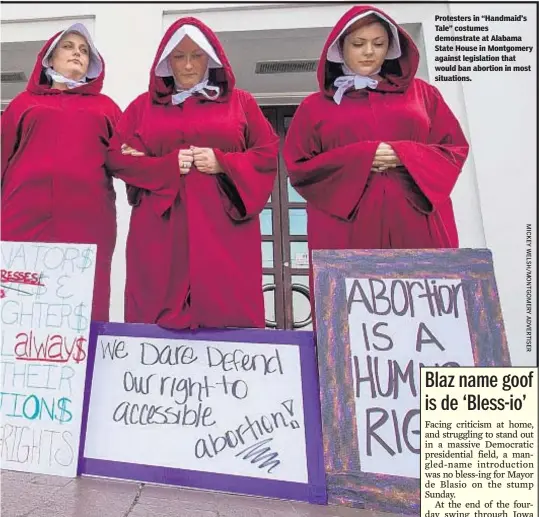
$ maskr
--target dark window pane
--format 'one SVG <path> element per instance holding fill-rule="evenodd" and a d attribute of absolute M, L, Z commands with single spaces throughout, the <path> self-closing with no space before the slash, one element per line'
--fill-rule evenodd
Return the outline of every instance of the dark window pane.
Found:
<path fill-rule="evenodd" d="M 303 209 L 289 209 L 289 225 L 290 235 L 307 235 L 307 217 L 306 210 L 302 208 Z"/>
<path fill-rule="evenodd" d="M 262 235 L 273 235 L 272 214 L 272 209 L 263 209 L 260 216 L 261 231 Z"/>
<path fill-rule="evenodd" d="M 273 242 L 262 242 L 262 268 L 270 268 L 274 267 Z"/>
<path fill-rule="evenodd" d="M 266 288 L 264 294 L 265 316 L 266 320 L 274 322 L 275 320 L 275 289 L 269 287 L 274 284 L 274 275 L 263 275 L 263 284 Z"/>
<path fill-rule="evenodd" d="M 298 323 L 309 318 L 311 311 L 310 301 L 305 294 L 301 292 L 296 288 L 293 292 L 292 300 L 293 306 L 293 317 L 294 323 Z M 303 286 L 305 289 L 309 288 L 309 275 L 292 275 L 291 280 L 292 284 Z M 310 324 L 297 330 L 312 330 L 312 321 Z"/>
<path fill-rule="evenodd" d="M 305 203 L 306 202 L 304 198 L 291 186 L 290 180 L 291 179 L 287 178 L 287 186 L 288 198 L 289 202 L 301 202 Z"/>
<path fill-rule="evenodd" d="M 286 116 L 283 118 L 285 134 L 290 126 L 291 123 L 293 118 L 292 116 Z"/>
<path fill-rule="evenodd" d="M 291 242 L 290 246 L 291 268 L 308 268 L 309 264 L 308 246 L 307 242 Z"/>

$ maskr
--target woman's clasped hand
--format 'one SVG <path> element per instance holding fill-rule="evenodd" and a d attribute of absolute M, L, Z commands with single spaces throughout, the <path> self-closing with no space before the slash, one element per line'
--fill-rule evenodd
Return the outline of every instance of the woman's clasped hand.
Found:
<path fill-rule="evenodd" d="M 382 142 L 378 147 L 375 154 L 371 170 L 374 172 L 380 172 L 402 166 L 402 163 L 393 149 L 389 144 Z"/>
<path fill-rule="evenodd" d="M 184 175 L 189 173 L 193 165 L 202 173 L 211 174 L 217 174 L 223 172 L 223 170 L 216 157 L 212 148 L 201 148 L 192 146 L 188 149 L 183 149 L 178 152 L 178 161 L 181 175 Z M 124 143 L 121 147 L 122 154 L 133 156 L 144 156 L 144 153 Z"/>

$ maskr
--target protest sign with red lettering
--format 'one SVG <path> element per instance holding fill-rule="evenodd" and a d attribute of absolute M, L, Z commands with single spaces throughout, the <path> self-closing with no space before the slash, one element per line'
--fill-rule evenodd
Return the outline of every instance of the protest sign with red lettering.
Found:
<path fill-rule="evenodd" d="M 77 468 L 93 290 L 96 250 L 96 245 L 2 242 L 1 247 L 2 258 L 0 311 L 2 327 L 0 355 L 0 421 L 1 469 L 75 477 Z"/>

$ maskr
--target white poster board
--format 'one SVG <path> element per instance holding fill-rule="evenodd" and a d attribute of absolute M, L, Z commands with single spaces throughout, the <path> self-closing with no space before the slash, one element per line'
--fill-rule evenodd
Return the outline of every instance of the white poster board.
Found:
<path fill-rule="evenodd" d="M 420 472 L 419 452 L 420 444 L 419 386 L 420 380 L 420 366 L 474 366 L 474 361 L 467 315 L 461 281 L 457 279 L 413 279 L 409 278 L 387 279 L 363 279 L 346 278 L 346 288 L 358 435 L 361 470 L 370 473 L 419 478 Z"/>
<path fill-rule="evenodd" d="M 107 460 L 125 463 L 302 483 L 307 483 L 308 477 L 300 353 L 298 346 L 257 343 L 100 335 L 97 344 L 84 453 L 85 459 Z"/>
<path fill-rule="evenodd" d="M 75 477 L 77 469 L 88 347 L 95 269 L 96 245 L 1 242 L 1 289 L 0 312 L 1 316 L 0 375 L 0 432 L 1 468 L 27 472 Z"/>

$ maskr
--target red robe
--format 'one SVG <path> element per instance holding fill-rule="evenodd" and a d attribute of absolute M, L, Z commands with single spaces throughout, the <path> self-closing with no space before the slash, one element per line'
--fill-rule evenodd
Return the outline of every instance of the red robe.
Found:
<path fill-rule="evenodd" d="M 348 90 L 339 106 L 335 103 L 333 81 L 342 72 L 336 70 L 340 65 L 329 63 L 326 58 L 328 48 L 348 22 L 367 10 L 384 12 L 369 6 L 358 6 L 351 9 L 340 19 L 327 40 L 318 67 L 319 92 L 308 96 L 299 107 L 289 128 L 284 148 L 284 157 L 292 185 L 307 200 L 309 248 L 316 249 L 458 248 L 458 237 L 450 195 L 468 154 L 468 144 L 457 120 L 435 87 L 415 77 L 419 61 L 419 52 L 409 35 L 399 27 L 402 56 L 397 60 L 387 61 L 382 70 L 388 80 L 379 83 L 377 89 Z M 403 164 L 401 168 L 375 173 L 370 172 L 377 146 L 382 142 L 390 144 Z"/>
<path fill-rule="evenodd" d="M 101 75 L 82 86 L 69 90 L 51 89 L 41 64 L 44 55 L 57 35 L 47 42 L 38 55 L 33 72 L 24 91 L 14 98 L 2 115 L 1 152 L 1 236 L 3 241 L 15 241 L 98 244 L 92 315 L 92 320 L 105 321 L 109 320 L 111 262 L 116 240 L 116 217 L 115 194 L 111 179 L 105 168 L 108 143 L 121 111 L 111 99 L 101 93 L 105 70 L 104 61 Z"/>
<path fill-rule="evenodd" d="M 151 70 L 149 90 L 133 101 L 122 116 L 112 141 L 107 163 L 115 175 L 127 183 L 129 200 L 133 206 L 127 243 L 127 276 L 125 296 L 125 322 L 157 323 L 168 328 L 227 327 L 265 327 L 262 281 L 261 237 L 259 215 L 270 195 L 277 172 L 278 138 L 251 95 L 234 87 L 235 79 L 229 63 L 215 34 L 197 19 L 185 18 L 174 23 L 162 39 Z M 224 68 L 210 73 L 210 80 L 217 82 L 223 93 L 215 102 L 199 95 L 188 98 L 182 105 L 172 105 L 173 81 L 155 76 L 154 71 L 164 47 L 175 32 L 185 23 L 197 26 L 211 42 Z M 212 148 L 225 173 L 210 175 L 199 172 L 194 165 L 188 175 L 179 175 L 178 151 L 192 146 Z M 143 152 L 145 157 L 122 156 L 119 148 L 124 142 Z"/>

